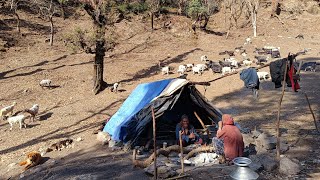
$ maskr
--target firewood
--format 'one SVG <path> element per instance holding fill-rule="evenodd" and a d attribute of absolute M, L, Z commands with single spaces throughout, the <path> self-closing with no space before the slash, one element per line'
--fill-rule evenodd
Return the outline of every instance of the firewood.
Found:
<path fill-rule="evenodd" d="M 207 152 L 207 151 L 211 152 L 215 151 L 215 148 L 212 146 L 202 146 L 200 147 L 199 147 L 189 152 L 184 158 L 184 160 L 186 160 L 193 156 L 195 154 L 201 152 Z"/>

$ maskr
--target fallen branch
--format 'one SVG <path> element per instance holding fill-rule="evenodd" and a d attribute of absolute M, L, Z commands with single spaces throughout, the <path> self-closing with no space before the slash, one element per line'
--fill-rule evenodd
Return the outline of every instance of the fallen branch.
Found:
<path fill-rule="evenodd" d="M 195 154 L 201 152 L 207 152 L 207 151 L 211 152 L 215 151 L 215 148 L 212 146 L 201 146 L 203 147 L 199 147 L 189 152 L 184 158 L 184 160 L 186 160 L 193 156 Z"/>
<path fill-rule="evenodd" d="M 168 180 L 173 180 L 182 178 L 190 176 L 187 174 L 183 175 L 181 175 L 169 178 L 165 179 Z"/>

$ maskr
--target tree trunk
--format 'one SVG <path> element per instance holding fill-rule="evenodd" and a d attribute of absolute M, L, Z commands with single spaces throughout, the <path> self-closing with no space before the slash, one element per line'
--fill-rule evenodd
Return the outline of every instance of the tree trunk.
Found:
<path fill-rule="evenodd" d="M 154 12 L 152 12 L 150 13 L 151 19 L 151 29 L 154 30 Z"/>
<path fill-rule="evenodd" d="M 20 33 L 21 32 L 20 29 L 20 18 L 17 12 L 15 11 L 14 15 L 16 16 L 17 22 L 16 27 L 18 32 Z"/>
<path fill-rule="evenodd" d="M 201 15 L 201 22 L 202 20 L 202 16 L 204 19 L 204 23 L 199 27 L 204 30 L 205 30 L 207 25 L 209 21 L 209 17 L 206 13 L 205 15 Z"/>
<path fill-rule="evenodd" d="M 257 12 L 255 11 L 253 11 L 252 16 L 252 21 L 253 31 L 254 37 L 257 37 L 257 23 L 256 25 L 257 21 Z"/>
<path fill-rule="evenodd" d="M 94 65 L 94 75 L 93 79 L 94 81 L 94 85 L 93 90 L 94 94 L 98 94 L 99 92 L 103 90 L 104 86 L 103 76 L 104 64 L 104 58 L 106 49 L 105 48 L 105 26 L 101 25 L 95 25 L 96 31 L 96 46 L 95 50 L 96 50 L 95 54 Z"/>
<path fill-rule="evenodd" d="M 277 15 L 278 13 L 279 4 L 279 0 L 272 0 L 272 8 L 271 17 L 273 17 Z"/>
<path fill-rule="evenodd" d="M 50 46 L 54 45 L 53 44 L 54 29 L 53 20 L 53 16 L 51 16 L 49 17 L 51 30 L 50 33 Z"/>
<path fill-rule="evenodd" d="M 64 21 L 66 19 L 65 16 L 65 11 L 64 4 L 60 3 L 61 15 Z"/>

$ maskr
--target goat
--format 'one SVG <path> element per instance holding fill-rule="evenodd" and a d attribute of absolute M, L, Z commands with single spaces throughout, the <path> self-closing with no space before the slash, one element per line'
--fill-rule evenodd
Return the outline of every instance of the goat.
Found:
<path fill-rule="evenodd" d="M 243 63 L 245 66 L 251 66 L 252 62 L 253 61 L 248 60 L 244 60 Z"/>
<path fill-rule="evenodd" d="M 13 124 L 18 123 L 19 123 L 20 127 L 20 129 L 22 129 L 22 125 L 24 125 L 25 129 L 27 125 L 26 124 L 24 121 L 29 117 L 22 114 L 20 114 L 20 115 L 8 117 L 5 117 L 5 121 L 6 120 L 9 122 L 10 126 L 10 131 L 12 130 L 13 126 Z"/>
<path fill-rule="evenodd" d="M 251 38 L 249 37 L 245 39 L 245 41 L 244 45 L 251 44 L 252 42 Z"/>
<path fill-rule="evenodd" d="M 50 89 L 52 81 L 49 79 L 44 79 L 46 80 L 41 80 L 39 84 L 42 88 L 45 87 L 49 87 Z"/>
<path fill-rule="evenodd" d="M 219 64 L 223 67 L 231 67 L 231 62 L 223 61 L 219 61 Z"/>
<path fill-rule="evenodd" d="M 193 66 L 194 68 L 194 63 L 190 64 L 186 64 L 186 65 L 187 68 L 191 68 L 191 70 Z"/>
<path fill-rule="evenodd" d="M 223 55 L 228 54 L 230 56 L 235 56 L 234 51 L 222 51 L 224 52 L 220 52 L 219 55 Z"/>
<path fill-rule="evenodd" d="M 118 89 L 120 85 L 120 83 L 114 83 L 112 89 L 111 87 L 111 92 L 118 92 Z"/>
<path fill-rule="evenodd" d="M 177 72 L 181 75 L 183 75 L 187 69 L 188 68 L 184 65 L 179 65 L 178 71 Z"/>
<path fill-rule="evenodd" d="M 194 67 L 199 67 L 202 72 L 206 70 L 208 68 L 206 64 L 198 64 Z"/>
<path fill-rule="evenodd" d="M 267 80 L 269 77 L 269 73 L 267 72 L 257 72 L 257 74 L 260 81 L 260 79 Z"/>
<path fill-rule="evenodd" d="M 200 75 L 202 75 L 202 72 L 200 67 L 196 66 L 195 66 L 192 68 L 193 74 L 197 74 L 196 73 Z"/>
<path fill-rule="evenodd" d="M 164 74 L 169 75 L 170 69 L 170 67 L 169 66 L 161 67 L 161 62 L 158 63 L 160 64 L 158 64 L 161 71 L 162 75 L 166 75 Z"/>
<path fill-rule="evenodd" d="M 223 75 L 236 71 L 230 67 L 223 67 L 222 70 L 222 75 Z"/>
<path fill-rule="evenodd" d="M 258 65 L 265 64 L 263 63 L 268 62 L 269 57 L 265 56 L 253 56 L 257 59 L 256 64 Z"/>
<path fill-rule="evenodd" d="M 206 62 L 208 59 L 209 58 L 205 55 L 204 55 L 200 57 L 201 61 L 202 62 Z"/>
<path fill-rule="evenodd" d="M 31 115 L 30 118 L 30 122 L 32 117 L 32 122 L 34 122 L 35 116 L 38 114 L 39 110 L 39 105 L 38 104 L 34 104 L 30 109 L 25 109 L 24 112 L 26 112 L 30 114 Z"/>
<path fill-rule="evenodd" d="M 0 110 L 0 117 L 2 117 L 2 118 L 6 116 L 7 114 L 11 113 L 12 116 L 14 108 L 14 107 L 16 104 L 16 102 L 13 102 L 13 104 L 9 106 L 5 107 Z"/>

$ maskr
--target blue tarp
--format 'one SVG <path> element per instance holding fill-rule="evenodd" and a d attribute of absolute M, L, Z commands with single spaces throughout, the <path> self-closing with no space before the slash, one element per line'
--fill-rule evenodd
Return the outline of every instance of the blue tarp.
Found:
<path fill-rule="evenodd" d="M 122 126 L 123 126 L 131 120 L 136 113 L 137 113 L 148 104 L 163 91 L 172 80 L 173 79 L 169 79 L 165 80 L 148 83 L 146 83 L 138 85 L 125 101 L 117 112 L 113 115 L 104 128 L 103 131 L 109 133 L 114 141 L 123 141 L 123 137 L 127 136 L 125 131 L 121 130 Z"/>

